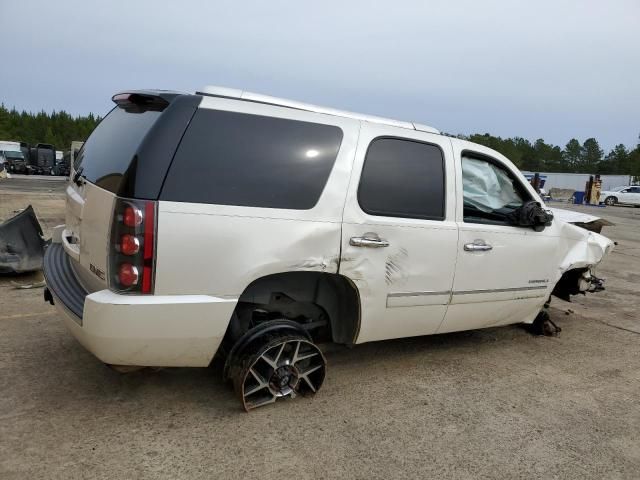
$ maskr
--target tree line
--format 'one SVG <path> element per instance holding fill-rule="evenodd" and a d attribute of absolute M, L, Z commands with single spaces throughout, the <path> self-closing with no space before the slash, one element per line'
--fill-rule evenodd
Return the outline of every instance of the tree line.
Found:
<path fill-rule="evenodd" d="M 503 138 L 484 133 L 458 137 L 487 146 L 503 154 L 523 170 L 538 172 L 557 172 L 601 174 L 624 174 L 640 177 L 640 143 L 631 149 L 622 144 L 617 145 L 609 152 L 605 153 L 595 138 L 590 138 L 581 143 L 576 139 L 571 139 L 563 148 L 547 143 L 542 138 L 532 142 L 521 137 Z M 8 110 L 3 103 L 0 107 L 0 140 L 24 141 L 31 144 L 42 143 L 54 144 L 58 150 L 67 150 L 73 140 L 84 141 L 102 118 L 91 113 L 85 116 L 73 116 L 64 111 L 48 113 L 43 111 L 34 113 L 24 111 L 18 112 L 15 108 Z"/>
<path fill-rule="evenodd" d="M 57 150 L 69 150 L 72 141 L 85 141 L 102 118 L 91 113 L 85 116 L 73 116 L 64 111 L 55 111 L 48 113 L 44 111 L 33 113 L 24 111 L 19 112 L 14 108 L 10 110 L 1 103 L 0 108 L 0 140 L 26 142 L 32 145 L 39 143 L 53 144 Z"/>
<path fill-rule="evenodd" d="M 580 173 L 599 174 L 624 174 L 640 177 L 640 136 L 638 145 L 631 149 L 622 144 L 618 144 L 609 152 L 605 153 L 595 138 L 588 138 L 581 144 L 576 138 L 572 139 L 562 148 L 558 146 L 546 143 L 543 139 L 539 139 L 532 143 L 526 139 L 518 137 L 504 139 L 487 133 L 483 134 L 475 134 L 468 136 L 458 135 L 458 137 L 487 146 L 503 154 L 522 170 L 537 172 Z"/>

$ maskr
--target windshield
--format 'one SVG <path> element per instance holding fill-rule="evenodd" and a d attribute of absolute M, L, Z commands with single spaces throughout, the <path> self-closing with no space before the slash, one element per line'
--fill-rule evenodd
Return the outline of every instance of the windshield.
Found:
<path fill-rule="evenodd" d="M 24 156 L 22 152 L 12 151 L 5 151 L 4 154 L 7 159 L 24 159 Z"/>

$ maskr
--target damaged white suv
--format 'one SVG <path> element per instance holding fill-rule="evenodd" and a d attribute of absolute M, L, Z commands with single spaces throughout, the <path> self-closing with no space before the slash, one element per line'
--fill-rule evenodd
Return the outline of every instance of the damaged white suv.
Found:
<path fill-rule="evenodd" d="M 443 135 L 431 127 L 344 112 L 236 90 L 210 87 L 194 95 L 155 90 L 115 94 L 115 107 L 93 132 L 77 158 L 67 191 L 66 225 L 58 227 L 45 256 L 46 298 L 57 306 L 72 334 L 102 362 L 122 366 L 208 366 L 216 354 L 225 359 L 225 376 L 232 381 L 246 410 L 272 402 L 279 398 L 317 392 L 325 377 L 325 358 L 316 345 L 327 342 L 350 344 L 519 323 L 532 324 L 552 294 L 564 297 L 602 287 L 592 271 L 613 245 L 606 237 L 555 219 L 511 161 L 489 148 Z"/>

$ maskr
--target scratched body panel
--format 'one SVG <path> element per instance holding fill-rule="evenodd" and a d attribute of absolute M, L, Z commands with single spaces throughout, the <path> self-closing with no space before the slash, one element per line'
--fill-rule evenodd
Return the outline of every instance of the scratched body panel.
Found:
<path fill-rule="evenodd" d="M 160 201 L 158 208 L 158 248 L 155 292 L 162 294 L 203 294 L 237 298 L 251 282 L 266 275 L 292 271 L 313 271 L 336 273 L 338 269 L 342 212 L 356 148 L 360 124 L 357 120 L 249 102 L 239 102 L 224 98 L 204 97 L 200 108 L 206 108 L 269 116 L 336 126 L 342 130 L 343 136 L 339 151 L 328 180 L 316 205 L 306 210 L 267 208 Z M 197 260 L 191 255 L 179 255 L 186 244 L 191 252 L 201 252 Z M 184 237 L 175 232 L 185 232 Z"/>
<path fill-rule="evenodd" d="M 449 139 L 440 135 L 402 129 L 394 132 L 392 128 L 363 124 L 345 207 L 342 240 L 342 255 L 339 272 L 354 282 L 360 295 L 362 323 L 357 343 L 384 339 L 431 334 L 436 332 L 445 315 L 454 276 L 458 235 L 454 209 L 455 189 L 452 151 Z M 370 215 L 363 211 L 358 202 L 358 191 L 360 176 L 369 144 L 376 138 L 395 135 L 399 138 L 413 140 L 438 146 L 444 157 L 446 199 L 444 220 L 431 220 Z M 355 246 L 350 243 L 351 237 L 359 237 L 371 231 L 390 243 L 385 248 L 370 248 Z"/>

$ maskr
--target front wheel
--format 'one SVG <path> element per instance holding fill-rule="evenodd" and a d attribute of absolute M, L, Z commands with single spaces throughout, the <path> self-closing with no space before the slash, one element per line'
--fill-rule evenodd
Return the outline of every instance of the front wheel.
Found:
<path fill-rule="evenodd" d="M 317 346 L 302 335 L 290 334 L 276 335 L 266 335 L 252 345 L 251 351 L 242 352 L 241 367 L 235 370 L 233 377 L 234 388 L 246 411 L 272 403 L 281 398 L 289 397 L 293 398 L 297 395 L 305 395 L 314 394 L 321 388 L 326 372 L 326 361 L 322 353 Z"/>
<path fill-rule="evenodd" d="M 604 202 L 606 206 L 612 206 L 616 204 L 617 202 L 617 198 L 612 196 L 610 196 L 606 198 Z"/>

